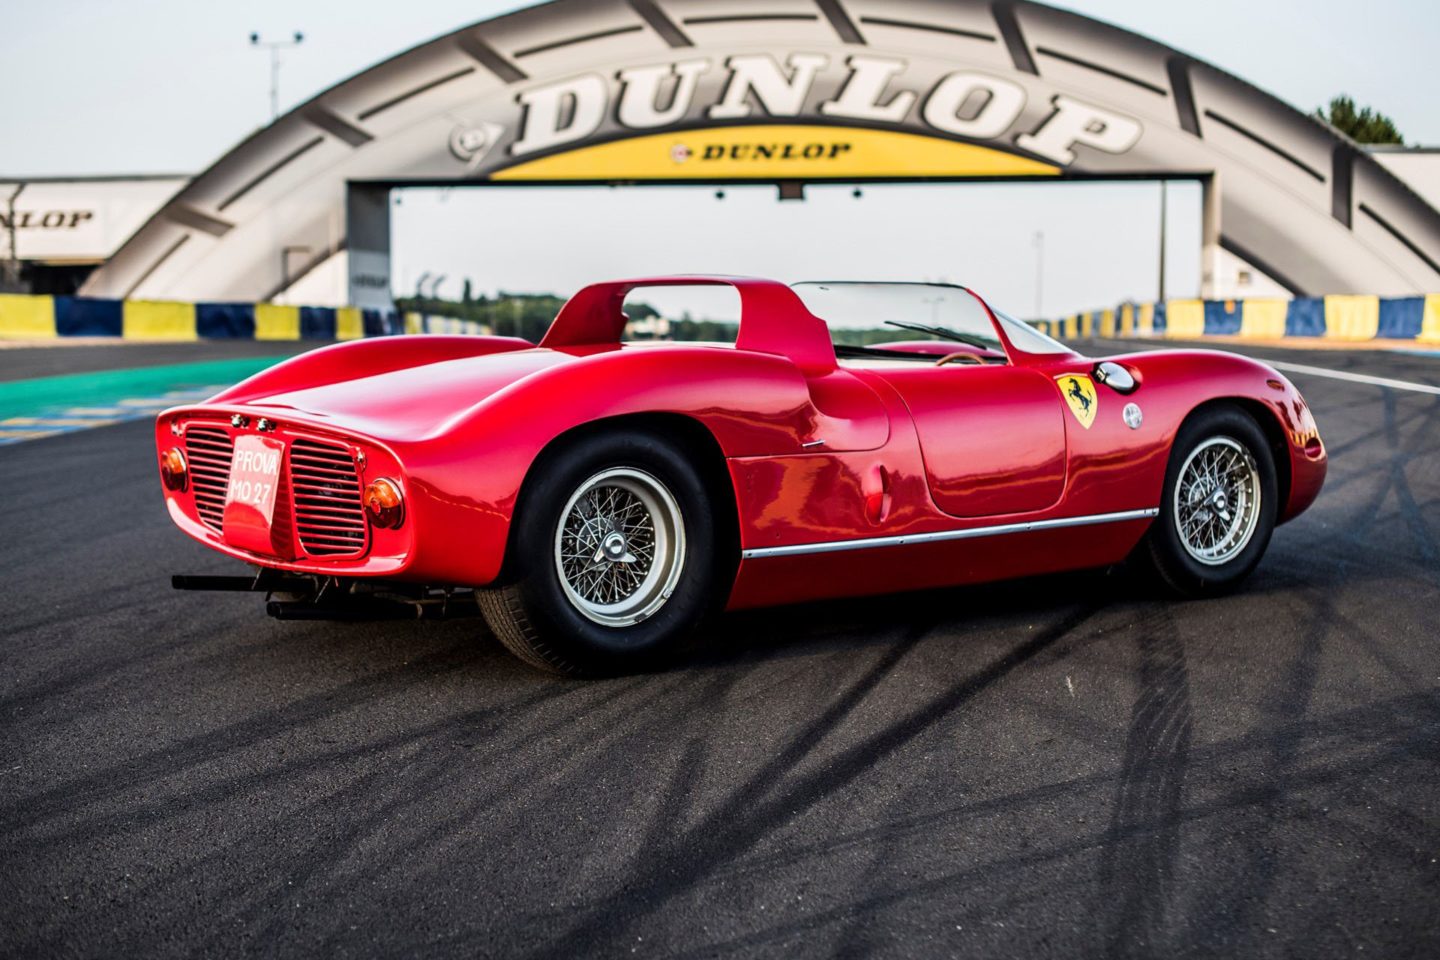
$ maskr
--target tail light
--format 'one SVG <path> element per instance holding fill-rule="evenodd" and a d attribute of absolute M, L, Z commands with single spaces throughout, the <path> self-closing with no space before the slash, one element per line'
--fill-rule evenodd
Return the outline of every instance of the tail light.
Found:
<path fill-rule="evenodd" d="M 363 493 L 363 501 L 367 515 L 375 526 L 387 529 L 397 528 L 403 523 L 404 515 L 403 497 L 397 483 L 387 478 L 380 478 L 367 485 Z"/>
<path fill-rule="evenodd" d="M 185 491 L 188 481 L 188 471 L 185 457 L 180 449 L 171 447 L 161 455 L 160 468 L 163 482 L 167 489 L 178 492 Z"/>

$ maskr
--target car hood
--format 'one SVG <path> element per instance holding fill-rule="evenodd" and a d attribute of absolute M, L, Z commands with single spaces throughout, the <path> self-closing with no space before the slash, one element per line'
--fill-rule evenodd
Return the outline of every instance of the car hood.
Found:
<path fill-rule="evenodd" d="M 571 354 L 537 348 L 426 363 L 314 387 L 295 389 L 247 400 L 245 405 L 260 410 L 293 411 L 304 418 L 382 439 L 409 441 L 431 435 L 449 420 L 520 380 L 577 359 Z"/>

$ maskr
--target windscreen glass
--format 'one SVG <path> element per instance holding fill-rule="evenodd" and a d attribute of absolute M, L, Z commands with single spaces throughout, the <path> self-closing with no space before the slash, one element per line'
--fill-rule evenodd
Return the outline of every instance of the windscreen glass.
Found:
<path fill-rule="evenodd" d="M 993 311 L 1004 327 L 1007 336 L 1016 349 L 1033 354 L 1068 354 L 1074 351 L 1028 324 L 1001 310 L 996 310 L 992 307 Z"/>
<path fill-rule="evenodd" d="M 836 344 L 868 346 L 894 341 L 936 340 L 957 342 L 1003 355 L 1004 349 L 991 320 L 978 298 L 962 287 L 940 284 L 894 283 L 807 282 L 792 286 L 811 313 L 825 321 Z"/>

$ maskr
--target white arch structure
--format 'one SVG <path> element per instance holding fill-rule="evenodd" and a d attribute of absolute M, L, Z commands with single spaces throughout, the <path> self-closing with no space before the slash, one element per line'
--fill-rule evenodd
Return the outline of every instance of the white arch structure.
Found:
<path fill-rule="evenodd" d="M 1078 15 L 1021 0 L 584 0 L 557 0 L 462 29 L 403 53 L 331 88 L 242 142 L 175 196 L 88 281 L 82 293 L 99 296 L 210 300 L 274 298 L 321 265 L 345 267 L 352 304 L 389 305 L 389 188 L 409 184 L 670 181 L 1194 177 L 1206 183 L 1205 272 L 1207 285 L 1223 247 L 1299 294 L 1359 292 L 1394 296 L 1440 290 L 1440 215 L 1350 140 L 1241 80 L 1150 39 Z"/>

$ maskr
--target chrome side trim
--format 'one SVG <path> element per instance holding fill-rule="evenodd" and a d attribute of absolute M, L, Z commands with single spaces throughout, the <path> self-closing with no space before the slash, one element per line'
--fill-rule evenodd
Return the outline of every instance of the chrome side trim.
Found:
<path fill-rule="evenodd" d="M 754 559 L 837 552 L 996 536 L 1070 527 L 1153 518 L 1159 515 L 1159 507 L 1094 515 L 1059 518 L 954 530 L 905 535 L 787 545 L 750 549 L 742 552 L 742 559 Z"/>

